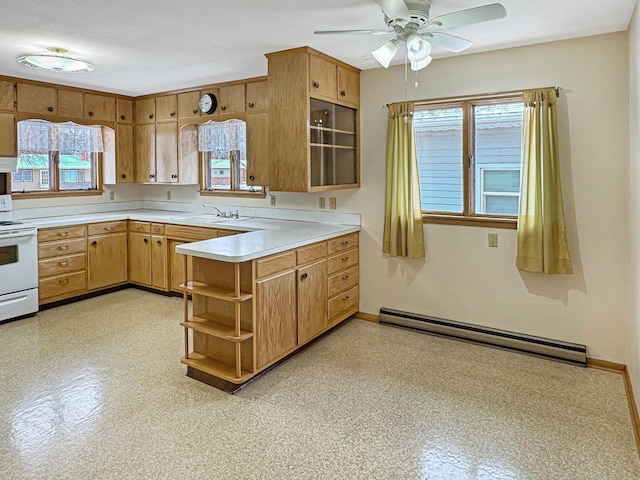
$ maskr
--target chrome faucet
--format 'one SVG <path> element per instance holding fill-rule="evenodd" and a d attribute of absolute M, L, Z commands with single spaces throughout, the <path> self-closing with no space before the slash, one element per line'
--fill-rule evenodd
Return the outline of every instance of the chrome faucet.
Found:
<path fill-rule="evenodd" d="M 217 212 L 217 216 L 225 218 L 227 218 L 227 215 L 223 212 L 213 205 L 205 204 L 201 205 L 206 208 L 211 208 L 215 209 L 218 213 Z"/>

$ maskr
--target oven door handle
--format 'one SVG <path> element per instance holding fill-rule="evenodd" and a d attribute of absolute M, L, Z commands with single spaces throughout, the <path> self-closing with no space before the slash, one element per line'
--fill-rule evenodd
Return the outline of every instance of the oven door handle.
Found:
<path fill-rule="evenodd" d="M 4 234 L 0 233 L 0 241 L 5 239 L 25 237 L 34 236 L 37 234 L 37 231 L 30 231 L 26 232 L 21 232 Z"/>

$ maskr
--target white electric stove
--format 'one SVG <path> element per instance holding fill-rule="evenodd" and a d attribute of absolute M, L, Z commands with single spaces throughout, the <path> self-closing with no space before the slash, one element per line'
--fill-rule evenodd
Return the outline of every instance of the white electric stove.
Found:
<path fill-rule="evenodd" d="M 13 220 L 11 195 L 0 195 L 0 323 L 5 321 L 32 314 L 38 311 L 38 269 L 37 246 L 37 229 L 35 225 Z"/>

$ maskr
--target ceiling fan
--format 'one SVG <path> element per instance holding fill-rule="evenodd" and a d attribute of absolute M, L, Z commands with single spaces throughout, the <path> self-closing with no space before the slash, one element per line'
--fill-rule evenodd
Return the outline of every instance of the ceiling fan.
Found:
<path fill-rule="evenodd" d="M 392 30 L 333 30 L 315 31 L 314 34 L 363 34 L 378 35 L 395 34 L 395 38 L 388 40 L 370 53 L 383 67 L 388 68 L 402 41 L 406 44 L 408 60 L 411 64 L 411 69 L 417 71 L 427 66 L 432 60 L 430 55 L 432 45 L 455 53 L 459 53 L 473 45 L 471 41 L 445 33 L 440 31 L 467 25 L 504 18 L 507 14 L 504 6 L 499 3 L 495 3 L 450 13 L 431 19 L 429 15 L 432 4 L 430 0 L 376 0 L 385 16 L 385 21 Z"/>

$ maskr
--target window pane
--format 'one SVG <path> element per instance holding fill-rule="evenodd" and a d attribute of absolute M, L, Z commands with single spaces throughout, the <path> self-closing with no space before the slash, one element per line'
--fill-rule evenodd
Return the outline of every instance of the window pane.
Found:
<path fill-rule="evenodd" d="M 419 110 L 415 113 L 414 126 L 420 183 L 422 210 L 456 213 L 463 213 L 463 184 L 462 155 L 463 141 L 462 130 L 463 112 L 461 107 L 452 108 Z"/>
<path fill-rule="evenodd" d="M 59 176 L 60 182 L 60 190 L 86 190 L 95 188 L 95 184 L 91 180 L 95 178 L 94 171 L 94 155 L 87 152 L 81 152 L 67 155 L 63 154 L 59 155 L 60 161 L 59 166 L 60 172 Z"/>
<path fill-rule="evenodd" d="M 39 154 L 19 154 L 18 159 L 18 171 L 12 174 L 12 181 L 11 183 L 13 192 L 30 191 L 40 191 L 49 189 L 48 183 L 44 185 L 39 181 L 44 171 L 48 179 L 49 168 L 49 156 L 47 153 Z"/>
<path fill-rule="evenodd" d="M 229 157 L 225 158 L 211 158 L 210 163 L 211 167 L 210 186 L 213 189 L 231 189 L 231 159 Z M 214 157 L 215 155 L 210 156 Z"/>
<path fill-rule="evenodd" d="M 475 164 L 475 213 L 488 214 L 517 215 L 520 186 L 521 151 L 522 131 L 522 114 L 523 106 L 521 102 L 474 106 L 474 142 L 475 150 L 474 154 Z M 509 197 L 488 197 L 487 193 L 511 193 Z"/>

